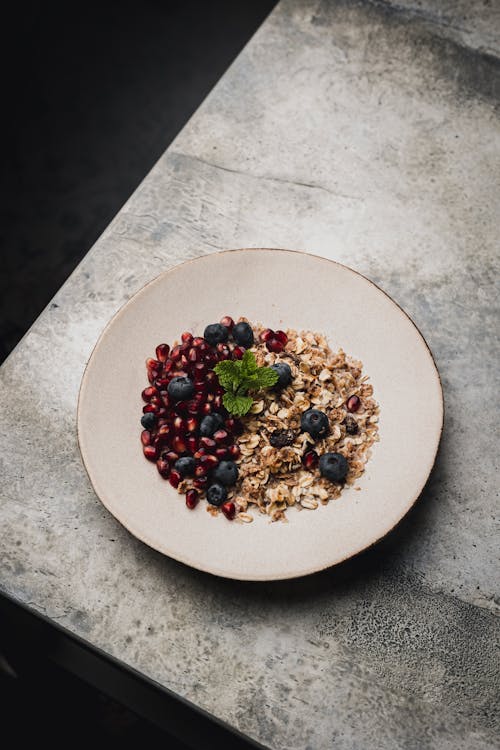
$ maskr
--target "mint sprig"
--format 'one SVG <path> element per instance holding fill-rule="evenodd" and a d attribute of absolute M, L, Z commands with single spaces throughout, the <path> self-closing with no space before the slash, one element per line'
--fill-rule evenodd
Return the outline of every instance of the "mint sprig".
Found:
<path fill-rule="evenodd" d="M 235 416 L 244 416 L 250 409 L 254 400 L 248 393 L 271 387 L 278 381 L 278 373 L 270 367 L 258 367 L 254 354 L 247 350 L 241 360 L 225 360 L 218 363 L 214 369 L 221 385 L 226 391 L 223 396 L 223 404 L 228 411 Z"/>

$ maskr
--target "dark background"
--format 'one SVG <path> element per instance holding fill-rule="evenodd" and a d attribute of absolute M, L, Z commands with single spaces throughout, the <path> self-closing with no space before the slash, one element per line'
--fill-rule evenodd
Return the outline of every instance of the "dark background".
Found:
<path fill-rule="evenodd" d="M 138 0 L 134 2 L 76 3 L 21 2 L 1 11 L 2 146 L 0 237 L 0 363 L 6 357 L 275 5 L 275 0 L 227 0 L 168 2 Z M 0 620 L 0 682 L 2 706 L 0 741 L 10 730 L 21 748 L 30 735 L 53 747 L 103 741 L 120 748 L 161 742 L 167 750 L 181 750 L 182 745 L 120 705 L 45 659 L 42 647 L 20 641 Z"/>

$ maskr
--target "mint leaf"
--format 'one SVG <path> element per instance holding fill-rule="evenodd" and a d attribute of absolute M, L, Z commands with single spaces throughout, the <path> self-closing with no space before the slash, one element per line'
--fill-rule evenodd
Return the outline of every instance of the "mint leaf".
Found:
<path fill-rule="evenodd" d="M 230 391 L 235 390 L 240 380 L 241 363 L 236 360 L 225 360 L 220 362 L 215 366 L 214 370 L 217 374 L 220 385 L 226 390 Z"/>
<path fill-rule="evenodd" d="M 228 412 L 229 412 L 235 416 L 242 416 L 249 412 L 253 402 L 252 397 L 236 395 L 227 391 L 223 396 L 223 403 Z"/>
<path fill-rule="evenodd" d="M 258 369 L 257 373 L 258 387 L 261 388 L 267 388 L 271 387 L 276 384 L 279 378 L 278 373 L 273 369 L 269 367 L 263 367 Z"/>
<path fill-rule="evenodd" d="M 253 353 L 247 350 L 245 352 L 241 361 L 241 372 L 243 377 L 247 377 L 253 375 L 258 369 L 256 359 Z"/>

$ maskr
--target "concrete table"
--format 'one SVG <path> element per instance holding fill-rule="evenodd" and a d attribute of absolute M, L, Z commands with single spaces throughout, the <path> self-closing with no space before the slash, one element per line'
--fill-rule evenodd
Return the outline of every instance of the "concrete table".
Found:
<path fill-rule="evenodd" d="M 495 114 L 500 84 L 498 4 L 423 0 L 397 2 L 286 0 L 278 6 L 2 367 L 0 400 L 2 589 L 6 594 L 242 732 L 271 749 L 492 749 L 498 738 L 498 690 L 495 513 L 497 502 L 498 437 L 495 398 L 498 392 L 498 207 L 500 164 L 500 129 Z M 379 284 L 407 310 L 428 339 L 442 376 L 446 403 L 445 431 L 435 471 L 417 507 L 383 544 L 350 563 L 304 580 L 261 585 L 218 580 L 161 556 L 131 537 L 105 510 L 91 490 L 75 439 L 75 411 L 80 378 L 94 343 L 110 316 L 149 279 L 180 261 L 227 247 L 272 246 L 308 250 L 349 264 Z M 401 403 L 401 431 L 404 440 L 404 407 Z"/>

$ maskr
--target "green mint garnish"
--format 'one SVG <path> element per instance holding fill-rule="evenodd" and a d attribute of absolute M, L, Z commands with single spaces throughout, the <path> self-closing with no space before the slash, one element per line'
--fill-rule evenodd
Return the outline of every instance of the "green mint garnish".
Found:
<path fill-rule="evenodd" d="M 253 403 L 253 398 L 248 393 L 271 387 L 278 381 L 278 373 L 270 367 L 258 367 L 254 354 L 247 350 L 241 360 L 225 360 L 218 363 L 214 369 L 221 385 L 226 391 L 223 396 L 223 404 L 228 411 L 235 416 L 242 416 L 248 413 Z"/>

